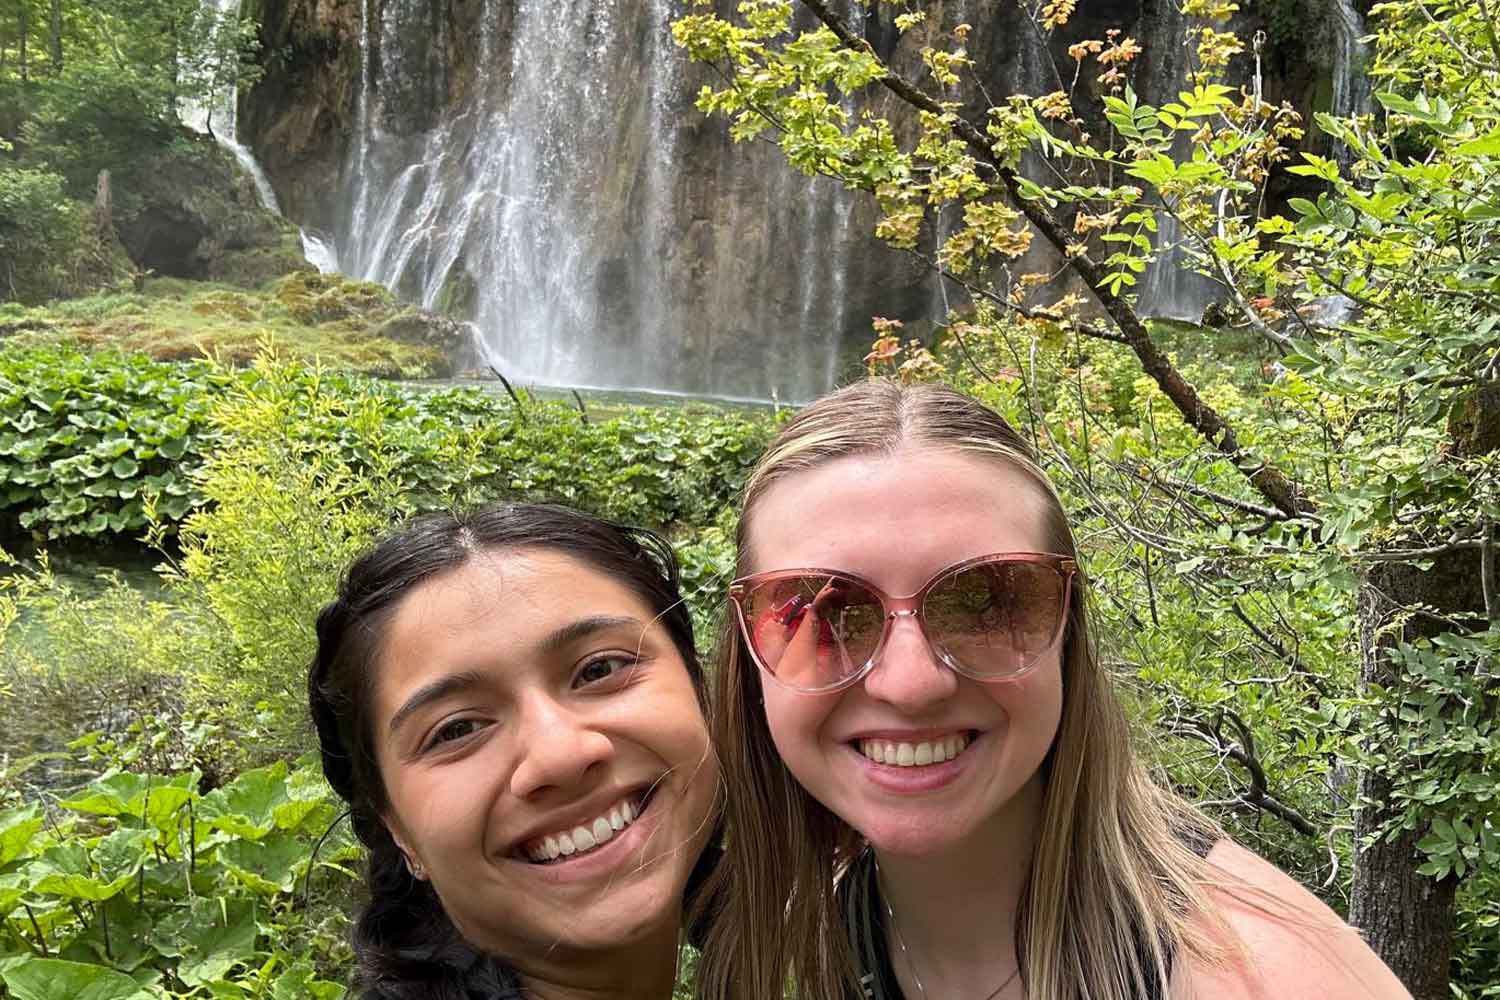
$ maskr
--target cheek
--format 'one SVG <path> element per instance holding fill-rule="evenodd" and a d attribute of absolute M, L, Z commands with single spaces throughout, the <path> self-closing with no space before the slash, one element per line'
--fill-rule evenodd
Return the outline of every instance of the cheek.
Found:
<path fill-rule="evenodd" d="M 770 683 L 763 683 L 765 713 L 768 726 L 777 749 L 782 758 L 795 768 L 796 761 L 816 751 L 822 728 L 838 699 L 840 694 L 815 696 L 788 692 Z"/>
<path fill-rule="evenodd" d="M 1055 660 L 1014 683 L 988 686 L 990 695 L 1006 712 L 1015 731 L 1028 733 L 1034 741 L 1043 742 L 1049 748 L 1056 735 L 1061 719 L 1063 688 L 1060 667 Z"/>

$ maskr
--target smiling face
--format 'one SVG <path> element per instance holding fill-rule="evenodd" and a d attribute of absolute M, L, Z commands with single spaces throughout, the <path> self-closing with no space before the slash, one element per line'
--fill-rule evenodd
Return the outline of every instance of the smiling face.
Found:
<path fill-rule="evenodd" d="M 418 586 L 395 606 L 375 666 L 371 739 L 389 803 L 384 818 L 397 842 L 430 881 L 455 925 L 467 940 L 524 968 L 529 955 L 562 962 L 581 952 L 621 948 L 655 935 L 675 935 L 685 884 L 710 832 L 717 774 L 695 690 L 682 657 L 648 604 L 624 585 L 565 555 L 537 548 L 480 552 L 461 567 Z"/>
<path fill-rule="evenodd" d="M 886 645 L 874 668 L 854 685 L 831 694 L 809 695 L 790 691 L 761 676 L 768 725 L 782 761 L 806 790 L 883 852 L 909 856 L 931 856 L 1032 829 L 1041 807 L 1041 767 L 1057 732 L 1062 708 L 1061 641 L 1028 673 L 1012 682 L 984 683 L 960 676 L 935 658 L 916 618 L 905 614 L 890 622 Z M 914 595 L 938 570 L 990 552 L 1048 552 L 1042 490 L 1023 474 L 995 460 L 947 450 L 909 447 L 890 455 L 851 456 L 788 476 L 769 487 L 753 508 L 747 528 L 750 573 L 815 566 L 851 572 L 894 596 Z"/>

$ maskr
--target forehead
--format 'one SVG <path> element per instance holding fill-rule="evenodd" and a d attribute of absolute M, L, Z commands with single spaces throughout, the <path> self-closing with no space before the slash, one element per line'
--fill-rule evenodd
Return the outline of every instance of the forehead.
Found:
<path fill-rule="evenodd" d="M 376 659 L 374 685 L 377 714 L 389 714 L 403 693 L 450 672 L 474 671 L 497 675 L 521 672 L 535 664 L 531 654 L 546 637 L 585 614 L 626 616 L 648 623 L 654 616 L 645 601 L 621 583 L 570 556 L 542 549 L 510 549 L 479 552 L 459 567 L 423 582 L 402 598 L 388 622 Z"/>
<path fill-rule="evenodd" d="M 915 588 L 937 569 L 978 555 L 1015 551 L 1046 551 L 1049 547 L 1046 529 L 1048 501 L 1041 487 L 1022 471 L 1001 460 L 955 450 L 907 448 L 888 454 L 850 456 L 787 476 L 768 488 L 752 511 L 745 530 L 748 549 L 744 573 L 799 567 L 829 567 L 868 575 L 878 583 Z"/>

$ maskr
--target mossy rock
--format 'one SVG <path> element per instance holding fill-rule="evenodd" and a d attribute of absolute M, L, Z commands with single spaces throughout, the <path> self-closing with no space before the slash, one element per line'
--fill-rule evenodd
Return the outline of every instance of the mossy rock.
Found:
<path fill-rule="evenodd" d="M 450 355 L 466 346 L 470 339 L 469 325 L 446 316 L 417 309 L 408 309 L 380 325 L 374 332 L 378 337 L 401 343 L 429 347 Z"/>
<path fill-rule="evenodd" d="M 114 182 L 116 208 L 115 227 L 136 268 L 156 274 L 201 280 L 210 279 L 249 288 L 260 286 L 272 278 L 309 266 L 301 255 L 296 227 L 260 204 L 253 181 L 230 155 L 208 137 L 185 133 L 116 175 Z"/>
<path fill-rule="evenodd" d="M 311 326 L 349 319 L 378 322 L 400 309 L 391 293 L 381 285 L 353 280 L 337 274 L 324 274 L 314 271 L 300 271 L 284 278 L 276 284 L 273 294 L 294 320 Z"/>

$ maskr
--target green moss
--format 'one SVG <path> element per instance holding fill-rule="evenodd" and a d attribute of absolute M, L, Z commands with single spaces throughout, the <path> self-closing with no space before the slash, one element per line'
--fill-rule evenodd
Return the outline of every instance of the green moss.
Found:
<path fill-rule="evenodd" d="M 259 291 L 247 291 L 229 284 L 160 277 L 146 282 L 141 292 L 116 292 L 29 309 L 11 308 L 0 319 L 0 336 L 11 335 L 42 341 L 66 341 L 90 349 L 113 349 L 143 353 L 160 360 L 183 360 L 212 355 L 232 364 L 248 364 L 268 341 L 284 356 L 387 378 L 427 378 L 451 375 L 454 323 L 406 308 L 381 286 L 317 272 L 298 272 L 278 280 Z"/>

